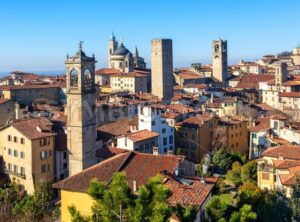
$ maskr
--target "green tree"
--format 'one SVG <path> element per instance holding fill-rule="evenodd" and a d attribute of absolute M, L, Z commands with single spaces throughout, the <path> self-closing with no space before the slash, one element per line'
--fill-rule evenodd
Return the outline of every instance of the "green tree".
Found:
<path fill-rule="evenodd" d="M 222 149 L 217 150 L 213 156 L 212 160 L 213 164 L 219 168 L 224 170 L 226 171 L 231 167 L 232 163 L 232 157 L 230 153 L 228 153 L 226 149 L 222 148 Z"/>
<path fill-rule="evenodd" d="M 53 191 L 51 187 L 51 184 L 47 182 L 40 182 L 36 185 L 36 189 L 33 195 L 28 195 L 26 196 L 20 201 L 16 204 L 13 210 L 13 214 L 17 217 L 21 217 L 27 221 L 38 221 L 46 217 L 50 216 L 51 212 L 49 212 L 49 208 L 50 200 L 52 199 L 53 195 Z"/>
<path fill-rule="evenodd" d="M 240 152 L 236 151 L 231 153 L 233 161 L 233 162 L 238 161 L 241 165 L 245 164 L 247 160 L 246 156 L 241 154 Z"/>
<path fill-rule="evenodd" d="M 218 196 L 213 196 L 206 206 L 206 209 L 208 217 L 212 222 L 218 222 L 225 219 L 226 217 L 226 211 L 227 211 L 229 207 L 227 203 L 224 201 Z"/>
<path fill-rule="evenodd" d="M 279 191 L 272 191 L 270 192 L 265 194 L 263 199 L 257 206 L 257 211 L 256 209 L 257 217 L 257 221 L 260 222 L 270 221 L 275 222 L 292 222 L 293 218 L 293 212 L 290 201 L 283 193 Z"/>
<path fill-rule="evenodd" d="M 12 183 L 5 186 L 4 188 L 0 189 L 0 217 L 2 221 L 8 221 L 12 220 L 13 216 L 13 210 L 17 203 L 22 200 L 23 196 L 22 192 L 21 187 L 14 182 L 12 182 Z"/>
<path fill-rule="evenodd" d="M 177 204 L 176 209 L 176 214 L 178 218 L 179 218 L 181 222 L 186 222 L 195 221 L 197 214 L 197 208 L 192 206 L 189 206 L 185 208 L 180 204 Z"/>
<path fill-rule="evenodd" d="M 293 186 L 291 198 L 292 205 L 294 217 L 295 222 L 296 221 L 300 221 L 300 177 L 298 174 L 296 177 L 296 182 L 294 186 Z"/>
<path fill-rule="evenodd" d="M 237 161 L 232 164 L 232 169 L 228 171 L 226 175 L 226 179 L 227 181 L 232 183 L 236 186 L 239 186 L 241 183 L 241 164 Z"/>
<path fill-rule="evenodd" d="M 252 211 L 252 206 L 250 205 L 245 204 L 239 211 L 236 211 L 232 213 L 230 218 L 229 222 L 252 222 L 256 221 L 257 217 L 257 215 L 256 213 Z"/>
<path fill-rule="evenodd" d="M 243 183 L 247 181 L 252 181 L 250 182 L 256 183 L 257 181 L 257 162 L 255 161 L 250 161 L 248 162 L 242 166 L 241 171 L 241 180 Z"/>
<path fill-rule="evenodd" d="M 253 206 L 257 206 L 257 205 L 261 199 L 262 199 L 264 194 L 263 194 L 262 190 L 257 187 L 254 183 L 250 182 L 245 182 L 244 184 L 239 187 L 238 192 L 239 196 L 239 200 L 238 205 L 241 206 L 245 205 L 246 204 Z"/>
<path fill-rule="evenodd" d="M 162 184 L 162 177 L 158 176 L 149 179 L 148 183 L 144 186 L 140 187 L 137 194 L 131 192 L 128 186 L 126 177 L 124 173 L 116 173 L 113 177 L 111 183 L 107 185 L 96 181 L 92 181 L 88 191 L 89 195 L 96 201 L 92 209 L 92 217 L 84 217 L 72 206 L 69 207 L 69 211 L 72 217 L 72 222 L 87 221 L 100 221 L 109 222 L 126 221 L 137 222 L 141 221 L 158 222 L 162 222 L 166 221 L 170 218 L 172 211 L 171 207 L 166 203 L 171 194 L 169 190 Z"/>

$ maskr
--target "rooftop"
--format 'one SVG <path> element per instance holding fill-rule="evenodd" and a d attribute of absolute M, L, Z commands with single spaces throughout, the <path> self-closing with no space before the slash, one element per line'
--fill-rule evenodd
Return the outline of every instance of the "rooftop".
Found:
<path fill-rule="evenodd" d="M 17 120 L 13 122 L 9 125 L 7 127 L 11 126 L 13 127 L 29 139 L 35 139 L 53 136 L 57 135 L 56 134 L 52 132 L 52 129 L 53 123 L 45 117 L 38 117 L 36 118 L 32 118 Z"/>
<path fill-rule="evenodd" d="M 128 183 L 131 188 L 134 180 L 136 181 L 138 186 L 146 184 L 149 178 L 155 176 L 163 171 L 167 171 L 174 174 L 179 164 L 183 160 L 182 157 L 170 155 L 156 155 L 133 152 L 128 151 L 123 153 L 118 154 L 91 167 L 75 175 L 65 179 L 53 185 L 54 188 L 73 191 L 86 192 L 92 179 L 96 179 L 101 182 L 108 183 L 110 182 L 114 173 L 119 172 L 126 172 Z M 144 169 L 142 170 L 136 170 L 138 169 Z"/>
<path fill-rule="evenodd" d="M 127 134 L 127 138 L 134 142 L 138 142 L 153 138 L 158 137 L 159 135 L 158 133 L 151 131 L 144 129 L 146 130 L 142 130 L 129 134 Z"/>
<path fill-rule="evenodd" d="M 280 158 L 294 160 L 300 160 L 300 146 L 286 146 L 285 145 L 281 146 L 273 147 L 269 148 L 263 152 L 262 156 L 272 157 L 276 158 Z"/>

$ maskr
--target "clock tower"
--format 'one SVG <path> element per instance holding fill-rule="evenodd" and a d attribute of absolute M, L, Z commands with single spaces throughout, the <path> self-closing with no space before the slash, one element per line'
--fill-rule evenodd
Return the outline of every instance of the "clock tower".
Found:
<path fill-rule="evenodd" d="M 96 98 L 95 75 L 95 65 L 96 61 L 94 56 L 90 57 L 86 56 L 82 49 L 82 41 L 79 44 L 79 49 L 75 56 L 71 57 L 67 56 L 65 63 L 66 67 L 67 92 L 66 90 L 67 98 L 67 141 L 69 168 L 69 176 L 76 174 L 96 163 L 96 157 L 95 153 L 96 147 L 96 116 L 95 108 Z"/>
<path fill-rule="evenodd" d="M 212 75 L 221 82 L 225 85 L 226 81 L 226 80 L 228 77 L 227 68 L 228 64 L 227 51 L 227 41 L 225 40 L 217 39 L 219 40 L 214 40 L 212 43 Z"/>

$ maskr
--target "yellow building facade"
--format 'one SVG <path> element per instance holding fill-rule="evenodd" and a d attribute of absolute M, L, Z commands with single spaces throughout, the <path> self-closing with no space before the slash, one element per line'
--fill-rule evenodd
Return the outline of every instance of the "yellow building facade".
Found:
<path fill-rule="evenodd" d="M 81 215 L 86 216 L 88 216 L 92 214 L 91 206 L 92 207 L 94 203 L 94 201 L 87 193 L 70 191 L 65 190 L 61 190 L 61 222 L 70 222 L 71 220 L 71 216 L 68 209 L 71 206 L 75 206 L 78 211 L 79 211 Z"/>
<path fill-rule="evenodd" d="M 283 146 L 272 147 L 263 152 L 262 156 L 257 162 L 257 184 L 261 189 L 266 190 L 272 190 L 279 189 L 285 191 L 285 195 L 290 198 L 292 194 L 293 187 L 297 182 L 297 178 L 300 172 L 300 146 L 293 146 L 281 145 Z"/>
<path fill-rule="evenodd" d="M 40 181 L 47 181 L 52 182 L 54 179 L 54 173 L 55 169 L 54 160 L 55 153 L 54 149 L 55 139 L 55 134 L 48 132 L 33 132 L 33 128 L 38 127 L 31 119 L 15 122 L 11 125 L 4 128 L 0 131 L 0 153 L 3 157 L 4 167 L 3 165 L 4 170 L 8 175 L 11 181 L 15 181 L 23 186 L 28 193 L 34 193 L 36 183 Z M 28 137 L 24 131 L 32 135 Z"/>
<path fill-rule="evenodd" d="M 217 118 L 210 116 L 196 115 L 195 117 L 191 117 L 175 125 L 176 135 L 176 147 L 181 149 L 183 155 L 194 162 L 199 163 L 204 155 L 208 152 L 210 152 L 212 147 L 212 137 L 213 131 L 217 125 Z"/>

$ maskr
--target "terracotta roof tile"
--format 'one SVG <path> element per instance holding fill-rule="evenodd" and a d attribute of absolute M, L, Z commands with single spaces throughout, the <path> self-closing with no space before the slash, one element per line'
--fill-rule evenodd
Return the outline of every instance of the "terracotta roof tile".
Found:
<path fill-rule="evenodd" d="M 112 75 L 116 74 L 121 73 L 121 71 L 117 69 L 111 68 L 104 68 L 97 70 L 95 73 L 95 75 Z"/>
<path fill-rule="evenodd" d="M 114 122 L 102 125 L 98 127 L 97 128 L 98 137 L 103 140 L 106 141 L 110 140 L 111 138 L 127 134 L 130 130 L 130 123 L 131 119 L 127 118 L 122 118 Z"/>
<path fill-rule="evenodd" d="M 96 179 L 99 181 L 106 183 L 109 183 L 114 173 L 119 172 L 126 172 L 127 180 L 128 180 L 128 184 L 132 189 L 133 181 L 137 181 L 137 186 L 140 186 L 146 184 L 149 178 L 155 176 L 163 171 L 167 171 L 174 174 L 179 164 L 182 160 L 182 157 L 171 155 L 157 155 L 147 154 L 132 152 L 125 152 L 119 154 L 85 170 L 75 175 L 65 179 L 53 185 L 54 188 L 58 189 L 83 192 L 86 192 L 89 186 L 91 180 Z"/>
<path fill-rule="evenodd" d="M 159 136 L 159 134 L 155 132 L 147 130 L 146 128 L 145 130 L 141 130 L 130 134 L 127 134 L 127 138 L 134 142 L 144 141 L 145 140 L 157 137 Z"/>
<path fill-rule="evenodd" d="M 13 100 L 10 99 L 0 98 L 0 105 Z"/>
<path fill-rule="evenodd" d="M 166 173 L 162 174 L 165 175 L 167 179 L 165 183 L 165 185 L 172 193 L 171 197 L 168 199 L 168 203 L 172 206 L 176 206 L 179 202 L 182 206 L 191 206 L 200 207 L 205 201 L 209 195 L 212 190 L 212 189 L 217 181 L 217 178 L 209 178 L 207 181 L 206 179 L 204 184 L 199 177 L 184 177 L 182 178 L 186 181 L 181 181 L 181 178 L 177 178 L 172 175 L 168 173 Z M 188 182 L 189 184 L 185 183 L 183 182 Z"/>
<path fill-rule="evenodd" d="M 56 134 L 52 132 L 52 128 L 53 124 L 51 121 L 44 117 L 38 117 L 36 118 L 31 118 L 19 120 L 17 120 L 11 123 L 10 126 L 14 127 L 16 129 L 25 136 L 30 139 L 35 139 L 53 136 L 57 135 Z"/>
<path fill-rule="evenodd" d="M 113 147 L 103 147 L 99 149 L 96 152 L 96 156 L 102 160 L 105 160 L 122 153 L 127 152 L 129 151 L 124 149 Z"/>
<path fill-rule="evenodd" d="M 205 114 L 198 114 L 194 116 L 188 118 L 184 120 L 183 121 L 176 124 L 177 125 L 184 127 L 195 127 L 197 128 L 203 126 L 205 122 L 212 120 L 215 117 L 207 113 L 203 113 Z"/>
<path fill-rule="evenodd" d="M 279 97 L 287 97 L 296 98 L 300 98 L 300 92 L 280 92 L 279 95 Z"/>
<path fill-rule="evenodd" d="M 236 88 L 253 88 L 258 89 L 259 87 L 259 83 L 262 82 L 267 82 L 274 81 L 275 77 L 274 75 L 262 74 L 246 74 L 244 75 L 243 75 L 240 81 L 237 85 Z"/>
<path fill-rule="evenodd" d="M 10 91 L 15 90 L 34 89 L 38 89 L 51 88 L 60 88 L 64 86 L 61 84 L 27 84 L 25 85 L 6 85 L 0 86 L 0 90 Z"/>
<path fill-rule="evenodd" d="M 261 117 L 263 118 L 259 118 L 254 127 L 249 128 L 249 131 L 252 132 L 266 131 L 266 130 L 270 129 L 270 118 L 268 117 Z"/>
<path fill-rule="evenodd" d="M 300 146 L 286 146 L 285 145 L 281 146 L 273 147 L 269 148 L 263 152 L 262 156 L 273 157 L 277 158 L 281 157 L 285 159 L 298 160 L 300 160 Z"/>

